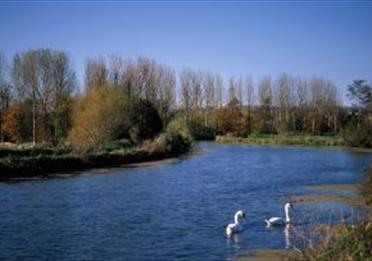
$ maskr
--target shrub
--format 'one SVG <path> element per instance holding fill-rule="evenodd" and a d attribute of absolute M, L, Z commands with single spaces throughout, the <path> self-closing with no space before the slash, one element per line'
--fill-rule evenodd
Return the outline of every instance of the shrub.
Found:
<path fill-rule="evenodd" d="M 168 146 L 170 146 L 170 149 L 172 153 L 177 154 L 187 151 L 191 146 L 192 142 L 192 137 L 190 132 L 185 121 L 180 118 L 177 118 L 171 121 L 170 121 L 166 129 L 165 134 L 166 141 Z"/>
<path fill-rule="evenodd" d="M 195 121 L 192 121 L 190 124 L 190 131 L 192 135 L 192 137 L 196 140 L 214 140 L 215 138 L 215 130 L 211 127 L 204 126 L 204 125 L 199 122 Z"/>
<path fill-rule="evenodd" d="M 90 149 L 94 149 L 101 145 L 111 142 L 120 137 L 121 139 L 127 135 L 130 124 L 129 113 L 129 102 L 125 94 L 121 89 L 116 87 L 101 86 L 89 89 L 84 97 L 79 100 L 73 116 L 73 124 L 69 139 L 75 150 L 86 151 Z"/>
<path fill-rule="evenodd" d="M 367 169 L 366 174 L 367 176 L 365 181 L 362 183 L 361 190 L 363 196 L 366 200 L 366 204 L 368 205 L 372 205 L 372 166 L 371 166 Z"/>
<path fill-rule="evenodd" d="M 284 260 L 323 260 L 327 261 L 340 260 L 371 260 L 372 256 L 372 218 L 367 218 L 354 226 L 344 225 L 331 229 L 327 228 L 326 238 L 316 245 L 311 245 L 303 251 L 291 254 Z"/>
<path fill-rule="evenodd" d="M 32 112 L 28 103 L 16 103 L 9 106 L 6 111 L 3 125 L 4 132 L 11 142 L 12 141 L 18 143 L 29 141 L 32 139 L 32 129 L 29 127 L 32 126 Z"/>
<path fill-rule="evenodd" d="M 141 99 L 134 103 L 131 112 L 131 120 L 134 124 L 136 129 L 137 130 L 133 132 L 141 139 L 148 139 L 153 137 L 161 132 L 163 128 L 163 123 L 155 106 L 150 102 L 146 100 Z"/>
<path fill-rule="evenodd" d="M 113 151 L 130 148 L 136 145 L 135 143 L 128 139 L 123 139 L 119 140 L 107 143 L 102 145 L 97 148 L 97 152 L 98 151 L 102 153 L 109 153 Z"/>
<path fill-rule="evenodd" d="M 169 152 L 171 148 L 167 145 L 167 140 L 164 134 L 162 134 L 152 140 L 148 140 L 143 143 L 141 149 L 144 151 L 148 152 L 149 154 L 158 153 L 165 153 L 165 154 Z"/>
<path fill-rule="evenodd" d="M 350 122 L 342 132 L 342 136 L 346 144 L 347 145 L 353 147 L 364 147 L 371 148 L 372 146 L 372 126 L 366 122 L 363 122 L 359 127 L 351 122 Z"/>

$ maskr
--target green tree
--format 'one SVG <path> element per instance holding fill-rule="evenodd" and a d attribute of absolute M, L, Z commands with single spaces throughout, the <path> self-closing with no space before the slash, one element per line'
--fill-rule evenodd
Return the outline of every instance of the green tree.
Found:
<path fill-rule="evenodd" d="M 372 108 L 372 86 L 366 83 L 366 80 L 354 80 L 352 84 L 348 86 L 348 92 L 347 96 L 354 102 L 354 106 L 363 108 L 365 110 L 371 112 Z"/>
<path fill-rule="evenodd" d="M 349 121 L 347 123 L 346 127 L 342 132 L 345 142 L 350 146 L 368 147 L 372 147 L 372 123 L 371 115 L 372 103 L 372 86 L 368 85 L 365 80 L 355 80 L 352 84 L 348 86 L 348 92 L 347 96 L 352 100 L 354 107 L 350 113 Z"/>
<path fill-rule="evenodd" d="M 160 133 L 163 128 L 163 123 L 156 108 L 151 102 L 147 100 L 140 99 L 133 104 L 131 111 L 131 120 L 135 127 L 139 139 L 146 139 L 151 138 Z"/>

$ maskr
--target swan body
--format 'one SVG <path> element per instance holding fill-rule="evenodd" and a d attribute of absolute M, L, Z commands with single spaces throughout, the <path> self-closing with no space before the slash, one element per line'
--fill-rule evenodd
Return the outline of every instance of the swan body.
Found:
<path fill-rule="evenodd" d="M 243 227 L 239 224 L 232 223 L 230 224 L 226 227 L 226 232 L 227 236 L 230 236 L 236 233 L 241 233 L 243 231 Z"/>
<path fill-rule="evenodd" d="M 230 236 L 237 233 L 241 233 L 244 229 L 240 222 L 242 218 L 245 218 L 245 213 L 241 210 L 240 210 L 236 212 L 234 216 L 234 223 L 229 224 L 226 228 L 226 235 L 229 236 Z"/>
<path fill-rule="evenodd" d="M 272 217 L 268 219 L 265 219 L 265 221 L 268 227 L 273 226 L 278 226 L 288 224 L 292 223 L 291 222 L 291 220 L 289 214 L 290 209 L 292 209 L 292 204 L 290 203 L 286 203 L 284 207 L 285 213 L 285 218 L 281 217 Z"/>
<path fill-rule="evenodd" d="M 268 219 L 265 219 L 265 221 L 267 225 L 267 226 L 282 225 L 286 224 L 285 219 L 281 217 L 272 217 Z"/>

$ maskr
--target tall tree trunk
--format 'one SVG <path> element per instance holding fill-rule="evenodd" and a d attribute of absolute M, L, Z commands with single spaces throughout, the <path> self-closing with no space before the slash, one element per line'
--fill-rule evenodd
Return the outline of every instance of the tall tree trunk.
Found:
<path fill-rule="evenodd" d="M 289 109 L 290 108 L 286 107 L 285 112 L 285 132 L 288 133 L 289 129 L 289 120 L 290 122 L 289 115 Z"/>
<path fill-rule="evenodd" d="M 248 119 L 249 123 L 248 128 L 248 133 L 251 134 L 251 108 L 249 105 L 248 110 Z"/>
<path fill-rule="evenodd" d="M 208 127 L 208 109 L 205 109 L 204 112 L 204 123 L 205 127 Z"/>
<path fill-rule="evenodd" d="M 313 116 L 312 121 L 312 132 L 314 136 L 315 134 L 315 116 Z"/>
<path fill-rule="evenodd" d="M 0 141 L 3 142 L 4 142 L 4 138 L 3 129 L 2 123 L 3 119 L 2 119 L 3 117 L 2 108 L 0 108 L 1 109 L 0 114 Z"/>
<path fill-rule="evenodd" d="M 37 145 L 36 144 L 36 88 L 34 85 L 32 88 L 32 132 L 33 146 Z"/>
<path fill-rule="evenodd" d="M 337 131 L 337 117 L 335 111 L 334 113 L 334 132 L 336 135 Z"/>

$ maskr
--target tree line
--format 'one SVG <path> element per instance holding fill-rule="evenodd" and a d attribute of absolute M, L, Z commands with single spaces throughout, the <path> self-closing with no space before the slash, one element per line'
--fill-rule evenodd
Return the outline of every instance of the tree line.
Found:
<path fill-rule="evenodd" d="M 73 101 L 73 96 L 76 86 L 76 78 L 75 73 L 71 67 L 68 56 L 64 52 L 45 49 L 33 50 L 15 54 L 11 65 L 5 62 L 4 55 L 0 55 L 0 107 L 1 141 L 8 140 L 18 142 L 32 141 L 34 143 L 44 141 L 51 141 L 55 142 L 67 136 L 68 131 L 71 127 L 71 117 Z"/>
<path fill-rule="evenodd" d="M 62 51 L 47 49 L 36 49 L 15 54 L 11 62 L 7 62 L 4 55 L 0 55 L 0 129 L 1 141 L 41 143 L 46 142 L 56 144 L 69 140 L 89 139 L 92 143 L 97 144 L 114 139 L 126 138 L 136 140 L 151 138 L 165 128 L 170 120 L 176 117 L 185 120 L 195 138 L 204 138 L 229 134 L 239 136 L 245 136 L 254 133 L 268 133 L 277 134 L 296 133 L 318 135 L 336 135 L 351 126 L 359 129 L 370 125 L 371 86 L 364 81 L 355 81 L 349 86 L 348 93 L 351 100 L 357 101 L 352 109 L 344 107 L 337 87 L 331 80 L 321 77 L 306 78 L 294 76 L 289 73 L 283 73 L 276 77 L 267 74 L 255 81 L 248 75 L 224 79 L 220 74 L 186 68 L 177 74 L 174 69 L 149 58 L 141 57 L 134 60 L 112 55 L 112 56 L 88 59 L 85 68 L 85 79 L 83 91 L 79 93 L 77 78 L 67 54 Z"/>

